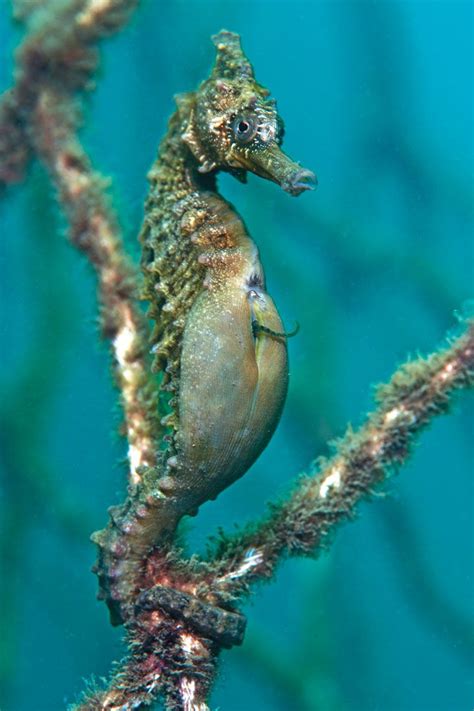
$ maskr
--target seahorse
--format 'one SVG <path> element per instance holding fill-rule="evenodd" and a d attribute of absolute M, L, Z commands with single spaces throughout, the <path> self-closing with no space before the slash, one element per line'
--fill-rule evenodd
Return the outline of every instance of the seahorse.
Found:
<path fill-rule="evenodd" d="M 216 61 L 210 77 L 195 91 L 176 97 L 177 106 L 148 177 L 151 185 L 140 235 L 144 281 L 143 297 L 149 302 L 149 316 L 154 322 L 151 342 L 155 370 L 161 374 L 160 407 L 168 412 L 161 422 L 166 430 L 161 446 L 159 473 L 147 472 L 140 490 L 123 505 L 111 510 L 112 524 L 93 536 L 100 549 L 97 573 L 114 622 L 122 621 L 132 582 L 132 569 L 149 548 L 163 541 L 183 515 L 195 513 L 202 503 L 213 498 L 249 469 L 271 438 L 281 415 L 288 387 L 287 335 L 272 298 L 267 292 L 258 250 L 236 210 L 217 192 L 216 175 L 224 170 L 245 183 L 247 171 L 277 183 L 294 197 L 316 185 L 315 175 L 289 158 L 281 149 L 284 126 L 268 90 L 256 82 L 253 69 L 242 50 L 239 35 L 223 30 L 212 38 L 216 47 Z"/>
<path fill-rule="evenodd" d="M 293 196 L 313 186 L 314 175 L 289 159 L 280 149 L 283 125 L 268 91 L 255 82 L 252 67 L 242 52 L 238 35 L 223 31 L 213 38 L 218 54 L 212 75 L 197 91 L 177 97 L 178 110 L 173 117 L 150 175 L 151 191 L 146 204 L 146 216 L 140 237 L 143 247 L 143 267 L 146 280 L 145 296 L 151 304 L 149 313 L 156 323 L 152 337 L 156 368 L 165 372 L 161 387 L 174 393 L 169 402 L 172 412 L 165 421 L 170 428 L 165 486 L 167 494 L 177 497 L 186 510 L 212 498 L 247 470 L 268 442 L 279 419 L 287 391 L 288 375 L 286 340 L 282 323 L 271 297 L 266 293 L 264 275 L 257 249 L 235 209 L 217 193 L 215 179 L 218 170 L 228 171 L 243 181 L 248 170 L 278 183 Z"/>

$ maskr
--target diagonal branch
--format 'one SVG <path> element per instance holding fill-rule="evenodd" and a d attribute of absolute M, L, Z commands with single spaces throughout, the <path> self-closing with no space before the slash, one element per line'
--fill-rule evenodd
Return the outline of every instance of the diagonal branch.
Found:
<path fill-rule="evenodd" d="M 380 485 L 397 468 L 407 460 L 416 437 L 438 415 L 446 413 L 456 392 L 474 385 L 474 322 L 467 322 L 463 333 L 445 347 L 426 358 L 419 358 L 403 365 L 396 371 L 388 384 L 379 387 L 377 394 L 378 406 L 356 432 L 349 428 L 343 438 L 334 444 L 335 453 L 330 460 L 319 460 L 319 472 L 302 477 L 287 502 L 272 505 L 269 517 L 249 531 L 229 539 L 224 538 L 211 561 L 177 561 L 163 568 L 159 549 L 148 555 L 148 591 L 141 594 L 135 607 L 135 617 L 128 622 L 129 655 L 115 673 L 108 688 L 86 698 L 76 711 L 90 709 L 134 709 L 140 704 L 148 705 L 161 693 L 170 711 L 207 710 L 205 700 L 213 682 L 218 655 L 224 644 L 217 639 L 216 610 L 226 610 L 235 617 L 234 603 L 250 592 L 251 584 L 272 576 L 284 555 L 315 555 L 328 548 L 336 527 L 355 516 L 355 510 L 360 501 L 375 496 Z M 183 598 L 193 596 L 201 603 L 184 605 L 181 617 L 176 612 Z M 206 633 L 202 602 L 213 606 Z M 163 586 L 186 594 L 163 595 Z"/>
<path fill-rule="evenodd" d="M 104 336 L 112 341 L 117 384 L 120 391 L 125 417 L 131 484 L 137 484 L 140 479 L 140 467 L 154 466 L 155 461 L 155 439 L 157 420 L 155 413 L 154 389 L 147 360 L 146 327 L 143 314 L 136 305 L 136 280 L 134 271 L 124 251 L 119 226 L 105 194 L 106 183 L 102 177 L 93 171 L 91 164 L 76 136 L 76 116 L 69 97 L 58 89 L 46 86 L 39 91 L 31 122 L 30 135 L 36 151 L 47 167 L 58 194 L 58 199 L 67 217 L 71 242 L 85 254 L 97 272 L 102 331 Z"/>
<path fill-rule="evenodd" d="M 228 600 L 241 595 L 252 582 L 271 576 L 282 555 L 315 555 L 329 546 L 333 532 L 338 524 L 354 517 L 357 504 L 363 499 L 375 496 L 379 485 L 407 460 L 416 437 L 436 416 L 447 412 L 452 398 L 456 391 L 474 386 L 474 320 L 465 323 L 465 331 L 446 347 L 435 352 L 426 359 L 422 357 L 404 364 L 395 372 L 388 384 L 379 386 L 376 395 L 378 405 L 359 430 L 354 431 L 349 426 L 344 437 L 334 443 L 335 454 L 329 459 L 319 458 L 319 470 L 308 476 L 303 476 L 288 500 L 282 503 L 272 504 L 270 516 L 252 530 L 222 543 L 212 564 L 216 568 L 208 587 L 201 592 Z"/>
<path fill-rule="evenodd" d="M 15 73 L 15 85 L 0 98 L 0 185 L 17 182 L 22 179 L 32 153 L 32 148 L 28 134 L 28 126 L 41 89 L 47 85 L 63 89 L 70 97 L 77 91 L 93 88 L 92 78 L 98 66 L 97 41 L 121 29 L 126 23 L 139 0 L 49 0 L 39 3 L 17 3 L 16 17 L 27 25 L 27 36 L 17 51 L 17 65 Z"/>

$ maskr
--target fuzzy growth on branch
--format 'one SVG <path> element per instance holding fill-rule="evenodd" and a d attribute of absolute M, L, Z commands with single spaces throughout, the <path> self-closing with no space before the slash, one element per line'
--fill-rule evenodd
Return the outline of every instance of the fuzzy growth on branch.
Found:
<path fill-rule="evenodd" d="M 148 557 L 146 578 L 142 584 L 149 590 L 137 599 L 135 619 L 128 624 L 130 654 L 106 691 L 94 694 L 76 709 L 133 709 L 139 704 L 150 704 L 160 692 L 167 700 L 167 709 L 193 709 L 186 699 L 190 698 L 203 709 L 209 708 L 204 703 L 214 678 L 216 659 L 220 649 L 227 646 L 216 634 L 204 629 L 202 614 L 204 604 L 214 606 L 208 619 L 214 630 L 219 626 L 215 621 L 216 609 L 236 615 L 235 604 L 250 593 L 252 583 L 270 578 L 285 555 L 317 555 L 327 549 L 338 524 L 355 517 L 357 503 L 374 496 L 382 483 L 405 462 L 418 435 L 436 416 L 447 413 L 456 393 L 474 385 L 474 323 L 469 321 L 464 324 L 464 332 L 443 348 L 426 357 L 407 362 L 398 369 L 387 384 L 379 386 L 376 396 L 378 406 L 357 431 L 349 428 L 343 438 L 333 444 L 335 454 L 328 460 L 320 458 L 316 472 L 301 477 L 287 501 L 273 504 L 268 518 L 248 531 L 231 538 L 224 538 L 209 561 L 169 559 L 166 566 L 158 549 Z M 169 595 L 167 602 L 163 602 L 163 588 L 186 592 L 184 597 Z M 225 620 L 221 614 L 220 620 L 225 630 Z M 176 610 L 180 603 L 182 608 L 177 616 Z"/>
<path fill-rule="evenodd" d="M 0 181 L 13 182 L 22 177 L 27 160 L 32 151 L 42 160 L 50 175 L 68 222 L 71 242 L 86 255 L 98 275 L 100 322 L 103 335 L 112 341 L 116 379 L 123 405 L 130 466 L 130 481 L 133 486 L 139 482 L 141 469 L 155 464 L 157 418 L 153 405 L 154 388 L 147 361 L 147 352 L 145 319 L 136 304 L 136 273 L 123 249 L 119 225 L 106 193 L 106 182 L 93 168 L 77 137 L 82 115 L 76 92 L 89 88 L 98 63 L 97 40 L 121 29 L 136 6 L 135 0 L 74 0 L 70 2 L 52 2 L 23 9 L 23 17 L 27 16 L 29 33 L 17 53 L 16 84 L 0 101 Z"/>
<path fill-rule="evenodd" d="M 435 352 L 428 357 L 409 361 L 398 369 L 387 384 L 378 386 L 375 397 L 378 407 L 368 417 L 364 425 L 354 432 L 350 426 L 344 436 L 332 444 L 335 454 L 329 459 L 319 458 L 315 472 L 308 476 L 303 476 L 288 501 L 272 505 L 272 512 L 269 518 L 249 533 L 223 542 L 216 556 L 220 573 L 216 586 L 211 586 L 213 591 L 234 594 L 234 589 L 239 592 L 256 579 L 270 576 L 281 555 L 286 552 L 291 555 L 313 555 L 328 547 L 333 532 L 337 524 L 354 516 L 356 507 L 360 500 L 374 496 L 379 485 L 407 460 L 416 437 L 435 417 L 448 412 L 452 397 L 458 391 L 474 385 L 474 321 L 464 322 L 465 333 L 450 341 L 448 346 Z"/>

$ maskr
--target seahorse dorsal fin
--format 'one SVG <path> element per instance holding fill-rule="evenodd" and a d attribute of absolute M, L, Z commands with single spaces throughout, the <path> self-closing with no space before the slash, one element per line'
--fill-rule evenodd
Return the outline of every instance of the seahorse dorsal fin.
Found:
<path fill-rule="evenodd" d="M 195 101 L 195 92 L 182 92 L 174 95 L 174 99 L 177 106 L 178 110 L 182 113 L 188 114 L 191 108 Z"/>
<path fill-rule="evenodd" d="M 182 135 L 182 140 L 186 143 L 197 160 L 199 160 L 203 153 L 202 147 L 197 135 L 195 128 L 195 122 L 194 118 L 195 114 L 193 108 L 190 113 L 188 122 L 184 131 Z"/>

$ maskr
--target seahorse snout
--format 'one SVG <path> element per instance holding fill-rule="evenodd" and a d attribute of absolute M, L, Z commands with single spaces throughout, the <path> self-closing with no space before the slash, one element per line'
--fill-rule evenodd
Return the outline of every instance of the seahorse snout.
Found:
<path fill-rule="evenodd" d="M 317 184 L 317 179 L 314 173 L 298 164 L 283 152 L 277 142 L 272 141 L 262 149 L 256 150 L 240 150 L 233 148 L 232 157 L 241 167 L 276 183 L 291 195 L 296 196 L 307 190 L 314 189 Z"/>

